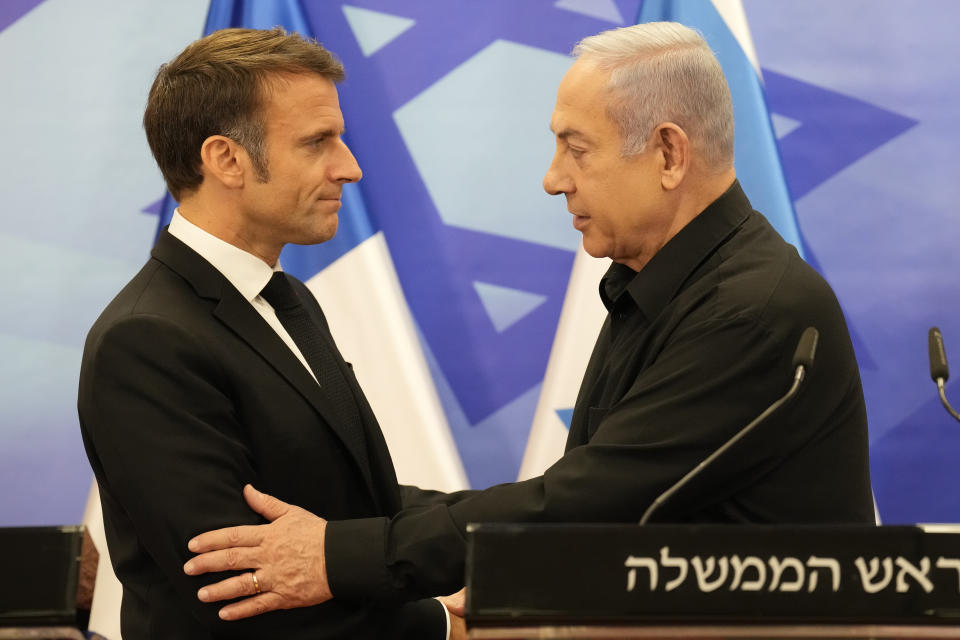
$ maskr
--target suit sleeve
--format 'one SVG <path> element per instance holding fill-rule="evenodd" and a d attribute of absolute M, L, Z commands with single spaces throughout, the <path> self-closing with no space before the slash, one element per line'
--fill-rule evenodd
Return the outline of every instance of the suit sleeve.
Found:
<path fill-rule="evenodd" d="M 335 596 L 409 597 L 450 593 L 464 583 L 465 527 L 469 522 L 637 522 L 655 498 L 731 437 L 789 388 L 791 380 L 790 359 L 793 347 L 788 329 L 776 337 L 755 322 L 735 319 L 684 327 L 671 336 L 657 360 L 637 376 L 621 399 L 611 407 L 584 407 L 592 435 L 587 444 L 571 449 L 539 478 L 495 486 L 450 504 L 439 503 L 399 513 L 396 517 L 329 523 L 326 544 L 328 576 Z M 818 417 L 806 415 L 784 429 L 782 421 L 752 433 L 685 491 L 676 495 L 672 507 L 691 512 L 728 497 L 774 467 L 811 434 L 804 420 L 817 424 Z M 841 388 L 814 399 L 828 412 Z"/>
<path fill-rule="evenodd" d="M 79 409 L 92 464 L 110 481 L 101 485 L 124 510 L 125 522 L 134 529 L 135 539 L 119 541 L 113 562 L 124 563 L 124 545 L 140 545 L 153 558 L 181 600 L 183 609 L 212 631 L 238 638 L 268 638 L 281 622 L 285 629 L 297 628 L 292 622 L 304 613 L 276 612 L 246 621 L 225 623 L 216 616 L 221 605 L 202 604 L 196 597 L 197 589 L 227 576 L 214 574 L 196 577 L 185 576 L 181 567 L 192 556 L 187 549 L 189 539 L 204 531 L 233 525 L 260 524 L 264 521 L 246 505 L 240 492 L 245 483 L 257 481 L 256 466 L 236 417 L 228 378 L 200 341 L 170 320 L 140 314 L 119 320 L 101 334 L 81 378 Z M 283 637 L 301 637 L 292 632 Z"/>
<path fill-rule="evenodd" d="M 407 509 L 432 506 L 440 504 L 447 505 L 452 505 L 476 493 L 476 491 L 470 490 L 466 490 L 448 493 L 440 491 L 422 489 L 419 487 L 411 485 L 400 485 L 400 490 L 402 505 L 402 509 Z"/>

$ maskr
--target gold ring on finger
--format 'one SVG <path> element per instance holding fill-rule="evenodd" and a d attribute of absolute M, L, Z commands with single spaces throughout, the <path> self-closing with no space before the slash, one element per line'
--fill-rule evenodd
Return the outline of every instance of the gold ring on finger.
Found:
<path fill-rule="evenodd" d="M 257 576 L 255 572 L 251 573 L 255 594 L 261 594 L 261 589 L 260 584 Z"/>

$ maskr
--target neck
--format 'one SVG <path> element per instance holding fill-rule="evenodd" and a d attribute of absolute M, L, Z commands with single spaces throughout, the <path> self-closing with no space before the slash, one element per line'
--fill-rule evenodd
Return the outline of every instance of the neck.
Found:
<path fill-rule="evenodd" d="M 728 190 L 736 179 L 736 173 L 732 166 L 724 170 L 703 175 L 690 184 L 681 197 L 683 209 L 687 219 L 683 226 L 691 221 Z"/>
<path fill-rule="evenodd" d="M 735 169 L 731 167 L 710 173 L 688 174 L 681 185 L 667 194 L 667 206 L 672 212 L 670 216 L 671 223 L 662 235 L 640 255 L 625 259 L 614 259 L 639 272 L 663 246 L 725 192 L 732 185 L 736 178 Z"/>
<path fill-rule="evenodd" d="M 277 262 L 283 246 L 262 239 L 262 234 L 257 234 L 247 225 L 243 224 L 237 203 L 227 194 L 211 194 L 202 187 L 195 192 L 182 198 L 179 207 L 180 214 L 191 223 L 217 238 L 259 258 L 272 268 Z"/>

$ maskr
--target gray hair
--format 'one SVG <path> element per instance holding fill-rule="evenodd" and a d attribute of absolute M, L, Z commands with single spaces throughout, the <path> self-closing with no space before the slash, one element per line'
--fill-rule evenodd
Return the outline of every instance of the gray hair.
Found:
<path fill-rule="evenodd" d="M 611 94 L 608 113 L 620 130 L 624 156 L 630 156 L 643 152 L 654 127 L 663 122 L 673 122 L 686 132 L 693 146 L 709 167 L 719 169 L 732 165 L 734 133 L 732 102 L 729 89 L 721 68 L 709 46 L 698 32 L 678 23 L 653 22 L 610 30 L 584 39 L 575 46 L 572 54 L 611 74 L 608 87 Z"/>

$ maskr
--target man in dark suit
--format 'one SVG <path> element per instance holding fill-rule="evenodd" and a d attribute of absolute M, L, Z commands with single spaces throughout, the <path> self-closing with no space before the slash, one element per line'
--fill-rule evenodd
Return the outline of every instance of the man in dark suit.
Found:
<path fill-rule="evenodd" d="M 124 638 L 444 638 L 449 624 L 444 607 L 434 599 L 406 603 L 336 602 L 273 614 L 225 628 L 214 607 L 196 600 L 203 581 L 183 574 L 187 540 L 202 531 L 231 524 L 264 522 L 246 507 L 239 489 L 249 482 L 317 512 L 347 518 L 391 516 L 401 508 L 401 496 L 387 446 L 357 381 L 337 350 L 321 309 L 305 285 L 283 273 L 277 260 L 285 243 L 314 244 L 330 239 L 336 233 L 342 185 L 360 180 L 361 170 L 341 138 L 344 128 L 335 83 L 344 77 L 341 64 L 318 44 L 283 32 L 230 29 L 202 38 L 160 69 L 149 96 L 144 122 L 150 146 L 179 209 L 159 238 L 146 265 L 106 308 L 89 333 L 82 361 L 78 405 L 84 443 L 99 486 L 112 564 L 123 586 L 121 621 Z M 255 590 L 261 589 L 256 572 L 235 573 Z M 319 573 L 323 568 L 304 564 L 302 571 Z"/>
<path fill-rule="evenodd" d="M 298 597 L 307 602 L 419 596 L 456 589 L 464 580 L 465 528 L 471 522 L 637 522 L 658 497 L 786 392 L 794 378 L 791 359 L 801 333 L 811 325 L 821 332 L 817 360 L 794 401 L 741 440 L 656 511 L 653 522 L 873 523 L 867 448 L 866 414 L 856 360 L 841 311 L 829 286 L 750 204 L 737 181 L 733 161 L 733 117 L 730 93 L 719 64 L 699 34 L 677 23 L 650 23 L 606 32 L 586 39 L 574 50 L 578 58 L 560 84 L 551 123 L 557 149 L 542 184 L 548 193 L 564 196 L 587 253 L 614 260 L 598 291 L 609 313 L 597 341 L 578 395 L 564 455 L 540 477 L 472 492 L 436 496 L 433 504 L 383 518 L 327 522 L 248 489 L 247 499 L 272 524 L 208 532 L 189 543 L 196 556 L 185 568 L 191 576 L 233 564 L 256 569 L 263 578 L 263 593 L 254 594 L 242 580 L 229 579 L 205 588 L 205 601 L 254 596 L 224 608 L 233 619 L 287 605 L 285 584 L 301 559 L 282 551 L 283 541 L 293 530 L 324 573 L 299 583 Z"/>

